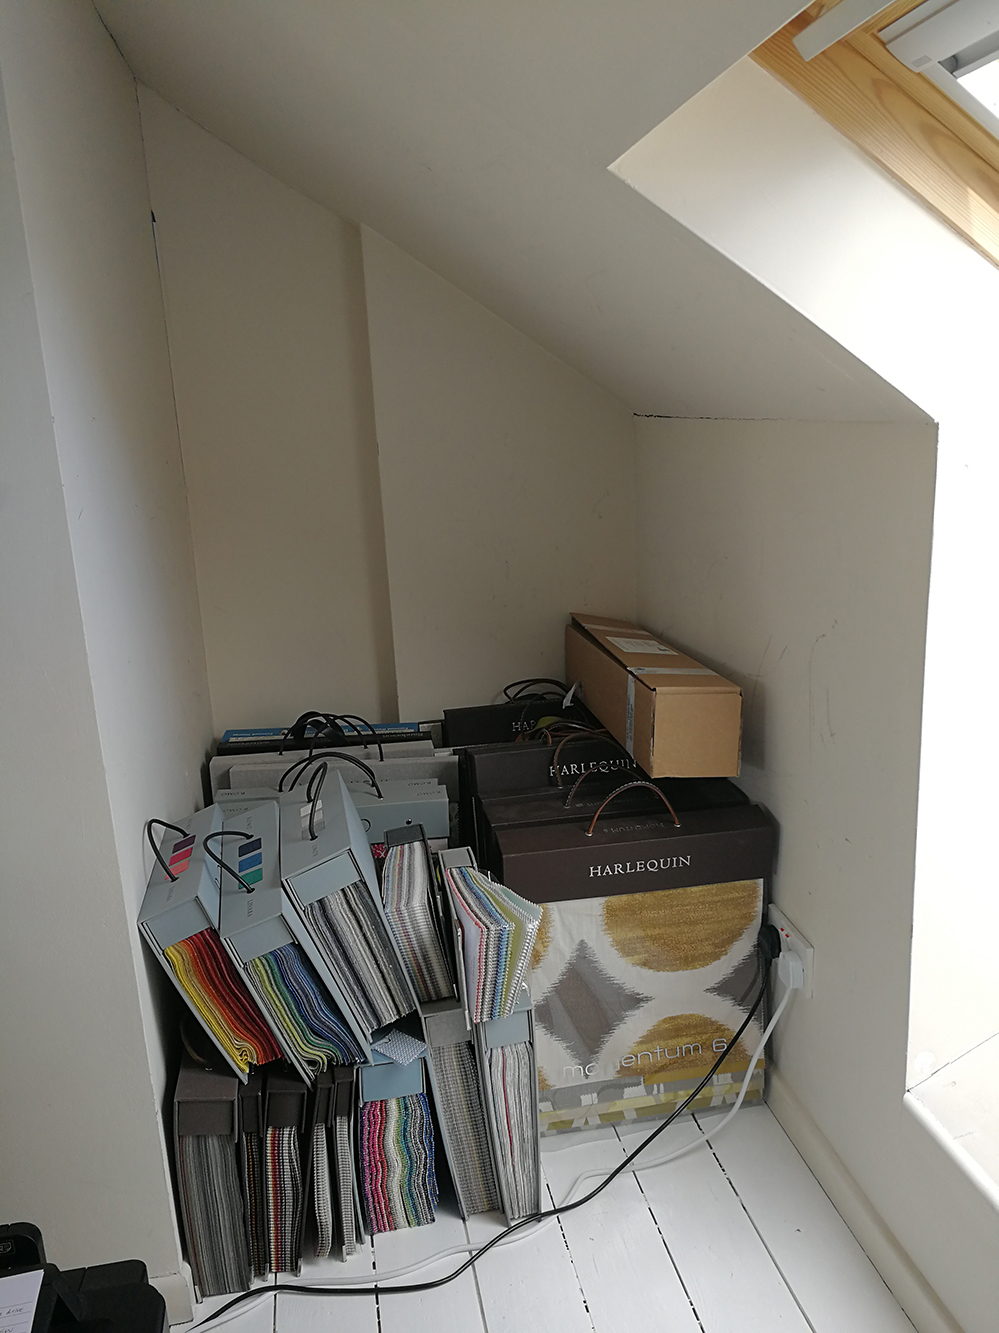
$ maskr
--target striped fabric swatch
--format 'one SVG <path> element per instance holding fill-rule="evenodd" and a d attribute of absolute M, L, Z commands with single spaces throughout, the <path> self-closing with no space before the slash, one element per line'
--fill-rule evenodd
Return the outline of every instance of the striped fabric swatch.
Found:
<path fill-rule="evenodd" d="M 204 1297 L 244 1291 L 249 1287 L 251 1278 L 244 1221 L 242 1194 L 236 1166 L 236 1145 L 230 1137 L 210 1135 L 190 1135 L 179 1137 L 179 1186 L 190 1250 L 189 1256 L 199 1292 Z"/>
<path fill-rule="evenodd" d="M 277 1273 L 297 1272 L 300 1262 L 300 1230 L 302 1206 L 302 1175 L 297 1131 L 293 1128 L 268 1127 L 264 1151 L 267 1206 L 268 1258 L 270 1270 Z"/>
<path fill-rule="evenodd" d="M 364 1057 L 355 1039 L 301 948 L 292 942 L 251 961 L 244 966 L 252 987 L 299 1058 L 310 1068 L 324 1069 L 331 1064 L 359 1063 Z"/>
<path fill-rule="evenodd" d="M 426 852 L 422 843 L 401 844 L 390 848 L 384 862 L 381 889 L 387 919 L 419 1000 L 424 1003 L 453 997 L 454 991 L 432 900 L 432 887 Z"/>
<path fill-rule="evenodd" d="M 507 1217 L 511 1223 L 537 1212 L 540 1206 L 540 1174 L 538 1129 L 535 1112 L 533 1082 L 536 1076 L 531 1048 L 526 1042 L 486 1049 L 485 1085 L 487 1114 L 491 1120 L 497 1153 L 496 1169 L 504 1184 L 508 1202 Z"/>
<path fill-rule="evenodd" d="M 461 1042 L 454 1045 L 431 1048 L 430 1053 L 434 1074 L 437 1108 L 453 1171 L 455 1188 L 464 1213 L 469 1216 L 501 1208 L 472 1047 L 470 1042 Z"/>
<path fill-rule="evenodd" d="M 434 1223 L 438 1194 L 434 1165 L 433 1129 L 426 1094 L 420 1093 L 399 1098 L 364 1103 L 360 1109 L 360 1172 L 365 1211 L 369 1232 L 377 1233 Z"/>
<path fill-rule="evenodd" d="M 194 936 L 166 948 L 164 954 L 178 982 L 225 1052 L 244 1074 L 253 1065 L 260 1065 L 279 1058 L 281 1053 L 274 1037 L 254 1003 L 248 990 L 213 929 L 207 928 Z"/>
<path fill-rule="evenodd" d="M 317 1227 L 315 1254 L 316 1258 L 329 1258 L 334 1242 L 330 1168 L 326 1125 L 318 1124 L 314 1128 L 312 1149 L 313 1157 L 312 1163 L 313 1201 Z"/>
<path fill-rule="evenodd" d="M 393 1022 L 409 1011 L 412 1006 L 386 927 L 365 884 L 358 882 L 305 906 L 303 910 L 312 935 L 334 974 L 342 980 L 357 1005 L 359 1014 L 369 1031 Z"/>
<path fill-rule="evenodd" d="M 337 1194 L 337 1211 L 341 1234 L 342 1257 L 346 1259 L 357 1252 L 359 1243 L 358 1220 L 355 1208 L 355 1160 L 352 1144 L 351 1124 L 348 1116 L 337 1116 L 334 1126 L 334 1157 Z"/>
<path fill-rule="evenodd" d="M 254 1276 L 259 1277 L 266 1275 L 268 1263 L 266 1212 L 266 1194 L 263 1165 L 263 1147 L 261 1136 L 255 1133 L 242 1133 L 240 1140 L 240 1158 L 245 1220 L 251 1268 Z"/>

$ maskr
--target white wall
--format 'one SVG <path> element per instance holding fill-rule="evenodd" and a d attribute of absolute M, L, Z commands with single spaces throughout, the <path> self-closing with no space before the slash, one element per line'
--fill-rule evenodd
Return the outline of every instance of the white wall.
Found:
<path fill-rule="evenodd" d="M 306 708 L 356 712 L 376 719 L 397 716 L 369 368 L 360 241 L 355 227 L 280 182 L 210 135 L 145 88 L 140 88 L 143 130 L 162 275 L 184 466 L 190 491 L 191 519 L 215 732 L 229 727 L 285 724 Z"/>
<path fill-rule="evenodd" d="M 987 701 L 996 634 L 990 609 L 999 573 L 993 529 L 999 433 L 994 407 L 999 273 L 764 71 L 743 61 L 614 164 L 624 179 L 754 274 L 918 403 L 939 425 L 921 753 L 915 682 L 923 655 L 911 602 L 918 597 L 931 518 L 921 498 L 914 508 L 912 486 L 927 484 L 920 452 L 896 459 L 894 473 L 873 485 L 865 468 L 831 493 L 839 505 L 817 529 L 816 555 L 791 544 L 785 574 L 766 572 L 751 603 L 776 616 L 797 560 L 814 583 L 815 616 L 801 619 L 815 640 L 811 690 L 782 678 L 767 650 L 727 596 L 735 555 L 700 574 L 700 593 L 721 609 L 707 621 L 676 602 L 688 591 L 641 597 L 655 621 L 747 674 L 765 674 L 767 720 L 757 740 L 750 732 L 747 760 L 763 767 L 753 783 L 784 815 L 786 841 L 778 897 L 816 947 L 820 992 L 791 1022 L 779 1056 L 786 1085 L 967 1333 L 994 1328 L 999 1285 L 992 1256 L 999 1234 L 999 1216 L 902 1101 L 909 968 L 910 906 L 917 764 L 920 760 L 911 1032 L 914 1070 L 924 1074 L 999 1027 L 993 944 L 999 904 L 991 846 L 993 757 L 999 747 L 999 716 Z M 826 500 L 789 489 L 765 516 L 742 515 L 739 530 L 763 520 L 782 526 Z M 868 571 L 860 569 L 850 551 L 861 518 L 880 529 Z M 716 468 L 699 476 L 698 503 L 716 489 L 734 495 L 739 484 Z M 855 661 L 841 655 L 841 598 L 855 626 Z M 860 699 L 872 738 L 842 727 Z M 890 585 L 900 554 L 912 561 L 905 582 Z M 840 830 L 843 801 L 856 803 L 850 833 Z M 659 577 L 669 577 L 670 542 L 656 560 Z M 830 719 L 815 681 L 825 676 L 830 688 Z M 725 524 L 711 524 L 711 542 L 726 547 Z M 910 617 L 904 638 L 896 633 L 901 613 Z M 873 676 L 858 673 L 873 658 Z"/>
<path fill-rule="evenodd" d="M 362 232 L 375 405 L 400 709 L 403 717 L 438 717 L 442 707 L 486 702 L 509 681 L 532 675 L 561 676 L 564 670 L 563 628 L 568 610 L 579 609 L 631 617 L 635 607 L 634 476 L 634 422 L 625 405 L 366 227 Z"/>
<path fill-rule="evenodd" d="M 133 919 L 144 889 L 142 826 L 148 816 L 176 817 L 192 809 L 200 794 L 200 766 L 211 733 L 192 555 L 133 79 L 90 5 L 54 2 L 0 6 L 0 59 L 10 140 L 3 160 L 3 273 L 12 286 L 0 305 L 6 322 L 2 419 L 7 476 L 3 540 L 4 656 L 0 818 L 4 825 L 4 958 L 0 970 L 4 1083 L 0 1164 L 5 1212 L 41 1224 L 51 1258 L 62 1267 L 141 1256 L 154 1276 L 178 1275 L 180 1258 L 161 1118 L 167 1063 L 153 997 L 162 980 L 140 949 Z"/>

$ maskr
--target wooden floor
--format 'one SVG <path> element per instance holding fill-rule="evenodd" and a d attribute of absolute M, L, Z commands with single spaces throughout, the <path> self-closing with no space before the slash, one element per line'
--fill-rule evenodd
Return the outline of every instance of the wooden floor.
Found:
<path fill-rule="evenodd" d="M 262 1292 L 253 1306 L 208 1325 L 234 1333 L 582 1333 L 864 1333 L 913 1333 L 912 1327 L 767 1107 L 744 1108 L 716 1143 L 660 1168 L 626 1172 L 595 1200 L 531 1238 L 490 1253 L 470 1272 L 443 1288 L 421 1295 L 319 1298 Z M 348 1264 L 307 1263 L 301 1281 L 334 1283 L 348 1274 L 392 1270 L 466 1240 L 466 1226 L 451 1209 L 443 1212 L 434 1226 L 377 1237 L 372 1248 Z M 606 1129 L 544 1141 L 543 1162 L 551 1196 L 561 1202 L 579 1174 L 592 1168 L 612 1169 L 650 1128 L 632 1133 Z M 701 1135 L 696 1123 L 689 1120 L 668 1128 L 649 1153 L 658 1156 Z M 467 1238 L 482 1243 L 501 1226 L 492 1215 L 468 1222 Z M 453 1258 L 409 1280 L 439 1276 L 458 1263 Z M 217 1299 L 198 1308 L 200 1320 L 225 1302 Z"/>

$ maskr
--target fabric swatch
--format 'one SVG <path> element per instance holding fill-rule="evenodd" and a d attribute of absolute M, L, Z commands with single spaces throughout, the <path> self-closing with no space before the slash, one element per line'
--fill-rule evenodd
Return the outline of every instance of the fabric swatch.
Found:
<path fill-rule="evenodd" d="M 190 1250 L 189 1257 L 201 1297 L 214 1296 L 243 1291 L 249 1287 L 251 1276 L 244 1222 L 243 1199 L 237 1171 L 235 1142 L 230 1137 L 210 1135 L 180 1136 L 178 1160 L 180 1192 Z"/>
<path fill-rule="evenodd" d="M 395 1063 L 404 1066 L 423 1056 L 427 1049 L 425 1043 L 398 1029 L 391 1029 L 388 1033 L 372 1043 L 372 1047 Z"/>
<path fill-rule="evenodd" d="M 266 1275 L 268 1262 L 265 1191 L 263 1164 L 263 1147 L 261 1136 L 255 1133 L 243 1133 L 240 1140 L 241 1173 L 243 1189 L 244 1213 L 251 1269 L 254 1276 L 260 1277 Z"/>
<path fill-rule="evenodd" d="M 540 1204 L 539 1146 L 533 1084 L 535 1069 L 531 1048 L 526 1042 L 486 1049 L 485 1089 L 487 1113 L 491 1120 L 497 1155 L 496 1168 L 505 1188 L 508 1221 L 513 1222 L 537 1212 Z"/>
<path fill-rule="evenodd" d="M 312 1150 L 312 1163 L 313 1201 L 317 1227 L 315 1254 L 317 1258 L 329 1258 L 333 1244 L 333 1212 L 331 1194 L 330 1165 L 328 1150 L 326 1125 L 318 1124 L 314 1128 Z"/>
<path fill-rule="evenodd" d="M 314 939 L 331 968 L 364 1015 L 369 1031 L 395 1021 L 411 1010 L 412 1004 L 384 922 L 366 884 L 357 882 L 304 907 L 304 915 Z"/>
<path fill-rule="evenodd" d="M 299 945 L 290 943 L 251 961 L 244 966 L 251 985 L 298 1057 L 311 1068 L 324 1069 L 331 1064 L 347 1064 L 361 1062 L 363 1055 L 352 1033 L 339 1013 Z"/>
<path fill-rule="evenodd" d="M 434 1074 L 437 1110 L 443 1135 L 448 1146 L 455 1188 L 465 1215 L 469 1216 L 499 1208 L 500 1203 L 472 1046 L 468 1041 L 432 1049 L 430 1053 Z"/>
<path fill-rule="evenodd" d="M 388 922 L 418 998 L 421 1004 L 453 996 L 453 985 L 432 897 L 431 873 L 423 843 L 412 842 L 391 847 L 386 855 L 381 882 L 381 891 Z"/>
<path fill-rule="evenodd" d="M 270 1127 L 266 1130 L 265 1161 L 269 1268 L 274 1273 L 298 1272 L 301 1255 L 299 1243 L 302 1203 L 302 1175 L 297 1131 L 293 1128 Z"/>
<path fill-rule="evenodd" d="M 244 1074 L 253 1065 L 260 1065 L 279 1058 L 281 1053 L 277 1043 L 215 931 L 209 928 L 164 949 L 164 955 L 179 983 L 225 1052 Z"/>
<path fill-rule="evenodd" d="M 368 1230 L 377 1233 L 430 1224 L 435 1220 L 438 1192 L 434 1166 L 434 1139 L 428 1101 L 424 1093 L 404 1097 L 365 1103 L 360 1107 L 360 1174 Z"/>

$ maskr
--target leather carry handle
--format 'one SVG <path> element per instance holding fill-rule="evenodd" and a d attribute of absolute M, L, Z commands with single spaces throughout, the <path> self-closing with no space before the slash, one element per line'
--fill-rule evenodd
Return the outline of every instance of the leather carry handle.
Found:
<path fill-rule="evenodd" d="M 557 747 L 553 759 L 553 764 L 556 786 L 562 787 L 561 775 L 558 764 L 559 757 L 564 746 L 574 740 L 590 738 L 605 741 L 628 758 L 633 765 L 633 759 L 619 742 L 604 729 L 597 731 L 588 729 L 584 731 L 574 731 L 562 738 Z"/>
<path fill-rule="evenodd" d="M 610 802 L 616 797 L 627 790 L 640 787 L 653 791 L 666 806 L 673 818 L 675 827 L 681 827 L 680 822 L 672 805 L 660 789 L 650 782 L 644 781 L 635 781 L 623 785 L 610 794 L 601 804 L 594 814 L 585 836 L 589 837 L 593 834 L 598 818 Z"/>

